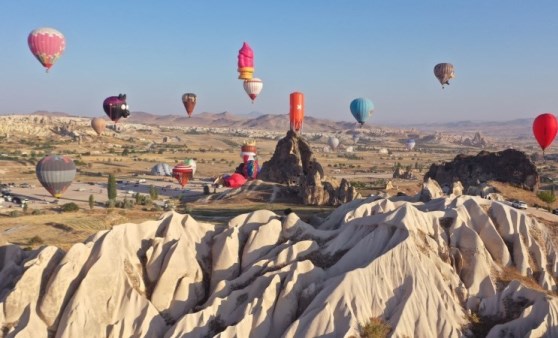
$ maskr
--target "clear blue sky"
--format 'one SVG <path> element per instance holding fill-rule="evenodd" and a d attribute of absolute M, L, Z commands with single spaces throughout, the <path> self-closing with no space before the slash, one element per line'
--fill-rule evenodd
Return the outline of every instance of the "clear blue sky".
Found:
<path fill-rule="evenodd" d="M 79 1 L 73 0 L 43 1 L 2 1 L 0 10 L 0 113 L 29 113 L 37 110 L 60 111 L 80 115 L 104 115 L 101 102 L 108 96 L 126 92 L 131 110 L 162 114 L 185 114 L 179 97 L 185 92 L 198 93 L 197 111 L 247 113 L 254 111 L 276 114 L 288 113 L 290 91 L 305 92 L 307 115 L 324 117 L 336 120 L 352 120 L 348 106 L 353 97 L 368 97 L 377 107 L 369 123 L 454 121 L 461 120 L 504 120 L 536 116 L 541 112 L 558 112 L 558 1 L 488 1 L 484 0 L 442 1 L 427 0 L 391 1 L 293 1 Z M 66 36 L 66 52 L 47 75 L 27 47 L 27 36 L 31 30 L 43 26 L 55 27 Z M 245 93 L 236 72 L 237 52 L 246 40 L 255 51 L 255 75 L 264 81 L 264 89 L 253 106 Z M 433 66 L 441 61 L 455 64 L 456 79 L 443 91 L 433 74 Z"/>

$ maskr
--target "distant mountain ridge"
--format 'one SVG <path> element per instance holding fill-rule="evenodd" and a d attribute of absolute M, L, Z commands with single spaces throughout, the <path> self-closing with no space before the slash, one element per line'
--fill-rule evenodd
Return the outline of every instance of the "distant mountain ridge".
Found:
<path fill-rule="evenodd" d="M 185 115 L 159 115 L 135 110 L 126 121 L 132 123 L 166 126 L 176 126 L 209 127 L 241 129 L 246 128 L 266 130 L 287 130 L 289 126 L 288 114 L 265 114 L 255 111 L 245 114 L 236 114 L 226 111 L 219 113 L 202 112 L 196 113 L 190 118 Z M 465 120 L 452 122 L 411 124 L 401 123 L 387 123 L 383 124 L 367 123 L 361 128 L 368 129 L 384 127 L 402 129 L 413 129 L 426 132 L 454 132 L 472 133 L 479 132 L 485 135 L 512 138 L 521 138 L 532 137 L 532 123 L 535 118 L 521 118 L 505 121 L 483 121 Z M 332 132 L 360 127 L 357 123 L 346 121 L 335 121 L 306 115 L 304 123 L 304 130 L 310 132 Z M 79 117 L 75 115 L 61 112 L 37 111 L 29 115 L 69 117 Z"/>

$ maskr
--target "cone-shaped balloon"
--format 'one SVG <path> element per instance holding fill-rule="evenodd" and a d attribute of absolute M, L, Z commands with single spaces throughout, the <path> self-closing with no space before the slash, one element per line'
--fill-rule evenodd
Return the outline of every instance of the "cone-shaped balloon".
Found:
<path fill-rule="evenodd" d="M 338 148 L 340 142 L 338 138 L 333 136 L 330 136 L 328 140 L 328 144 L 332 150 L 334 150 Z"/>
<path fill-rule="evenodd" d="M 192 114 L 194 110 L 196 104 L 197 98 L 196 94 L 192 93 L 184 93 L 182 97 L 182 101 L 189 117 L 191 117 Z"/>
<path fill-rule="evenodd" d="M 410 151 L 415 147 L 416 143 L 414 139 L 408 139 L 407 141 L 406 139 L 405 145 L 406 149 Z"/>
<path fill-rule="evenodd" d="M 44 27 L 33 30 L 28 36 L 28 45 L 32 53 L 37 59 L 46 69 L 48 71 L 61 56 L 64 52 L 66 43 L 63 34 L 57 30 L 52 28 Z"/>
<path fill-rule="evenodd" d="M 127 118 L 130 114 L 129 107 L 126 101 L 126 94 L 120 94 L 117 96 L 112 96 L 105 99 L 103 103 L 103 108 L 108 117 L 115 123 L 122 117 Z"/>
<path fill-rule="evenodd" d="M 358 98 L 353 100 L 350 104 L 350 110 L 355 119 L 362 125 L 366 122 L 367 119 L 371 116 L 374 109 L 374 106 L 371 100 L 364 98 Z"/>
<path fill-rule="evenodd" d="M 434 73 L 436 77 L 444 89 L 444 85 L 449 85 L 449 80 L 455 77 L 454 71 L 454 67 L 452 64 L 448 63 L 438 63 L 434 68 Z"/>
<path fill-rule="evenodd" d="M 538 116 L 535 119 L 533 123 L 533 132 L 536 139 L 540 146 L 543 151 L 550 146 L 556 136 L 558 129 L 558 123 L 556 117 L 552 114 L 546 113 Z"/>
<path fill-rule="evenodd" d="M 303 122 L 304 118 L 304 94 L 300 92 L 294 92 L 290 94 L 290 115 L 289 113 L 290 121 L 290 129 L 296 132 L 302 131 Z"/>
<path fill-rule="evenodd" d="M 193 171 L 191 167 L 189 167 L 182 163 L 178 163 L 172 170 L 172 176 L 177 180 L 179 184 L 183 187 L 187 184 L 192 177 L 192 173 Z"/>
<path fill-rule="evenodd" d="M 65 156 L 54 155 L 50 156 L 46 156 L 37 163 L 36 168 L 36 174 L 39 181 L 48 192 L 56 198 L 60 198 L 63 192 L 70 186 L 74 179 L 76 174 L 76 168 L 72 159 Z"/>
<path fill-rule="evenodd" d="M 102 118 L 96 117 L 91 120 L 91 125 L 95 132 L 99 135 L 101 135 L 105 129 L 106 127 L 106 121 Z"/>
<path fill-rule="evenodd" d="M 238 58 L 238 67 L 239 77 L 237 78 L 244 80 L 248 80 L 253 78 L 254 68 L 254 53 L 250 46 L 245 42 L 239 51 Z"/>
<path fill-rule="evenodd" d="M 263 87 L 263 82 L 258 78 L 252 78 L 254 79 L 246 80 L 243 85 L 246 92 L 253 102 L 260 93 Z"/>

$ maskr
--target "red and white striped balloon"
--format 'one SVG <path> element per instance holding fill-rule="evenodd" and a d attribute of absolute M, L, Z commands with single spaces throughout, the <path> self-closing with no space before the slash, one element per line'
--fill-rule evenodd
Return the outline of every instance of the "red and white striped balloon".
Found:
<path fill-rule="evenodd" d="M 261 79 L 257 78 L 251 78 L 253 79 L 246 80 L 243 85 L 246 92 L 253 102 L 259 94 L 261 91 L 263 87 L 263 83 Z"/>
<path fill-rule="evenodd" d="M 64 35 L 56 29 L 45 27 L 33 30 L 28 37 L 28 44 L 32 53 L 47 70 L 49 70 L 63 53 L 66 45 Z"/>

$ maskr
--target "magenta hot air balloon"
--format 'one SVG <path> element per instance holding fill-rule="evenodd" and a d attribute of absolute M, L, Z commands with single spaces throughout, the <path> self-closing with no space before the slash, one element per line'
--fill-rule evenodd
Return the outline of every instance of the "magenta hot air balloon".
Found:
<path fill-rule="evenodd" d="M 33 30 L 28 37 L 28 45 L 32 53 L 37 59 L 46 69 L 47 72 L 61 56 L 65 49 L 66 44 L 64 35 L 56 29 L 47 27 L 44 27 Z"/>

